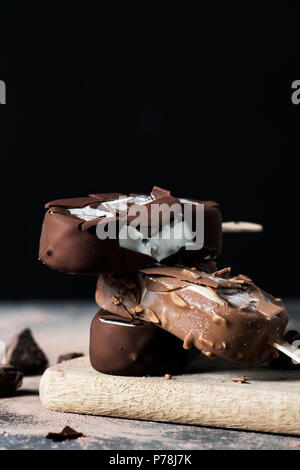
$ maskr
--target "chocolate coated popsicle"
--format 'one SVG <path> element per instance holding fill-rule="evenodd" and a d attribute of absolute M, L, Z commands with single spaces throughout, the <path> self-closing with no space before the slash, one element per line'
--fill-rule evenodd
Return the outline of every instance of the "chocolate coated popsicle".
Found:
<path fill-rule="evenodd" d="M 210 274 L 193 269 L 170 267 L 153 267 L 141 270 L 138 275 L 117 276 L 109 275 L 99 275 L 96 293 L 96 302 L 107 310 L 123 317 L 132 318 L 137 317 L 150 322 L 168 331 L 184 341 L 183 347 L 187 349 L 193 345 L 209 357 L 219 356 L 234 362 L 253 364 L 265 363 L 278 355 L 270 343 L 279 341 L 282 337 L 289 318 L 282 301 L 261 290 L 245 275 L 230 277 L 230 267 Z"/>
<path fill-rule="evenodd" d="M 91 194 L 87 197 L 54 200 L 49 202 L 45 206 L 47 210 L 43 223 L 40 241 L 39 259 L 51 268 L 75 274 L 98 274 L 102 272 L 133 272 L 140 268 L 152 265 L 163 260 L 164 264 L 177 264 L 192 265 L 213 259 L 221 253 L 222 235 L 221 214 L 217 203 L 210 201 L 201 201 L 181 199 L 172 196 L 171 192 L 154 186 L 150 195 L 129 194 L 128 196 L 119 193 L 99 194 Z M 204 211 L 202 224 L 204 232 L 202 247 L 190 250 L 186 249 L 187 243 L 194 243 L 193 239 L 182 237 L 170 237 L 164 232 L 170 229 L 172 233 L 184 228 L 183 233 L 193 233 L 196 215 L 201 203 Z M 156 231 L 158 239 L 148 236 L 137 227 L 132 226 L 128 229 L 127 222 L 133 224 L 138 217 L 129 214 L 138 213 L 143 209 L 146 213 L 147 229 Z M 151 211 L 154 207 L 158 209 L 175 207 L 182 209 L 183 217 L 176 218 L 171 211 L 169 222 L 163 215 L 155 220 Z M 108 237 L 104 239 L 100 235 L 114 225 L 116 229 L 116 238 Z M 129 230 L 132 237 L 120 237 L 120 226 L 124 231 Z M 184 212 L 187 206 L 192 210 L 189 222 Z M 126 217 L 126 222 L 121 226 Z"/>
<path fill-rule="evenodd" d="M 123 318 L 100 309 L 92 321 L 90 332 L 90 358 L 92 366 L 99 372 L 116 375 L 132 376 L 163 375 L 167 373 L 176 374 L 184 373 L 188 355 L 186 351 L 182 348 L 182 343 L 178 338 L 148 322 L 143 321 L 137 318 Z"/>

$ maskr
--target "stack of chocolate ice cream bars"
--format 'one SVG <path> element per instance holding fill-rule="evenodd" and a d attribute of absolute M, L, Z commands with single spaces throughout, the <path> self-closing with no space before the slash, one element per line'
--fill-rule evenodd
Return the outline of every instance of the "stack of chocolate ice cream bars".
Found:
<path fill-rule="evenodd" d="M 222 250 L 222 218 L 218 204 L 212 201 L 205 201 L 174 197 L 171 192 L 155 186 L 150 195 L 110 193 L 55 200 L 47 203 L 40 241 L 39 259 L 51 268 L 73 274 L 97 275 L 96 298 L 99 310 L 92 321 L 90 333 L 90 360 L 93 367 L 101 373 L 138 376 L 149 375 L 179 374 L 185 372 L 190 355 L 188 351 L 196 349 L 209 358 L 220 357 L 234 362 L 248 364 L 264 364 L 278 356 L 277 349 L 284 348 L 283 336 L 289 319 L 286 309 L 281 300 L 263 291 L 246 275 L 231 275 L 231 268 L 218 269 L 216 261 Z"/>

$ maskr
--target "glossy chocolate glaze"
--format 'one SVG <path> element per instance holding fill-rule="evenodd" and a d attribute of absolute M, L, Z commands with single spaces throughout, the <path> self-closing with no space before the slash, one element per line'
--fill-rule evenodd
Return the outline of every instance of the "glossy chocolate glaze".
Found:
<path fill-rule="evenodd" d="M 183 349 L 182 343 L 178 338 L 148 322 L 137 319 L 128 318 L 124 319 L 100 309 L 92 321 L 90 332 L 90 358 L 92 366 L 98 371 L 107 374 L 133 376 L 164 375 L 167 373 L 174 374 L 179 374 L 184 372 L 187 359 L 187 351 Z"/>

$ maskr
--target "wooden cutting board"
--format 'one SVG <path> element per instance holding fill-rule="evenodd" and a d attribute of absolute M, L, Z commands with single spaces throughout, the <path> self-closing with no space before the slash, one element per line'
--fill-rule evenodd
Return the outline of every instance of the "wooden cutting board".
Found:
<path fill-rule="evenodd" d="M 175 376 L 170 381 L 163 377 L 130 377 L 112 376 L 95 372 L 86 356 L 61 363 L 46 370 L 41 379 L 40 386 L 40 397 L 44 406 L 51 410 L 65 412 L 108 416 L 229 428 L 300 435 L 300 371 L 278 371 L 265 368 L 256 368 L 213 371 Z M 235 383 L 230 379 L 245 375 L 249 383 Z"/>

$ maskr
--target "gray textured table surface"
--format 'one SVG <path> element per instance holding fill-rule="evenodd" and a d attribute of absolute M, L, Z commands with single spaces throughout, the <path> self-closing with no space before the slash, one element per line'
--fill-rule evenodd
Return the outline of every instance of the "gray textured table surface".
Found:
<path fill-rule="evenodd" d="M 232 449 L 300 449 L 300 437 L 286 436 L 191 426 L 92 416 L 77 415 L 48 411 L 41 405 L 38 393 L 39 377 L 26 377 L 21 388 L 14 397 L 0 398 L 0 450 L 9 449 L 71 449 L 146 450 L 150 449 L 159 450 Z M 90 323 L 97 309 L 93 302 L 29 302 L 25 303 L 0 303 L 0 340 L 8 341 L 14 333 L 25 327 L 30 327 L 37 341 L 49 357 L 51 365 L 55 364 L 59 354 L 74 351 L 88 353 L 89 329 Z M 86 436 L 79 439 L 55 443 L 45 437 L 48 432 L 59 432 L 67 424 Z M 291 315 L 295 319 L 300 311 L 300 301 L 290 299 L 287 303 Z M 300 327 L 300 323 L 292 319 L 291 327 Z"/>

